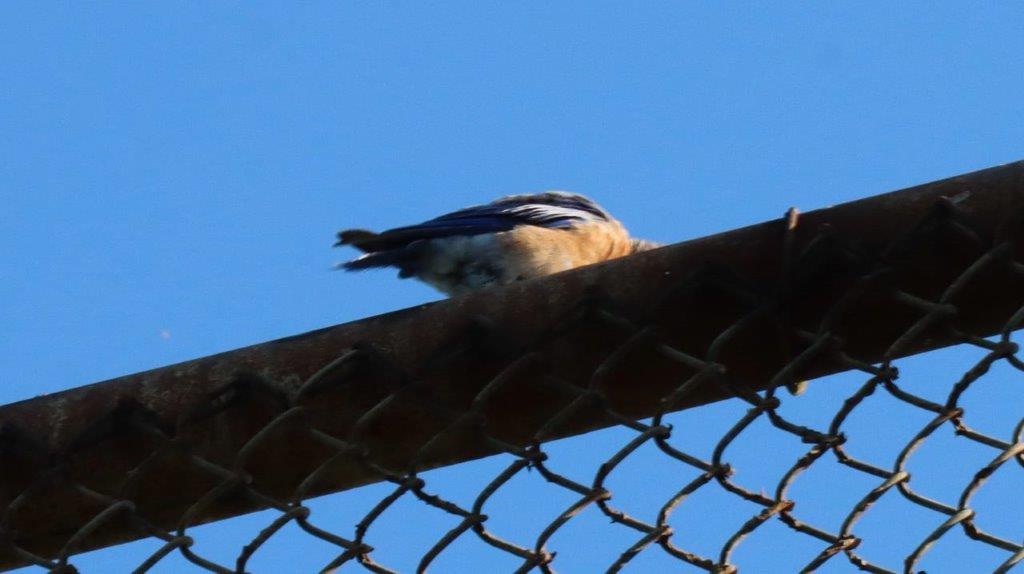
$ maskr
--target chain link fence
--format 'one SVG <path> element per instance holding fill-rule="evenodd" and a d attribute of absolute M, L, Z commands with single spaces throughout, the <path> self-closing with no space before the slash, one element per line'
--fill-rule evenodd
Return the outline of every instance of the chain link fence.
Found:
<path fill-rule="evenodd" d="M 0 408 L 0 565 L 64 573 L 88 570 L 89 550 L 145 538 L 134 571 L 254 572 L 256 558 L 273 550 L 294 565 L 304 564 L 302 539 L 317 540 L 321 571 L 560 571 L 705 571 L 709 572 L 816 571 L 918 572 L 932 548 L 959 536 L 993 562 L 969 568 L 1009 573 L 1024 557 L 1020 494 L 1024 481 L 1024 419 L 1003 423 L 1007 411 L 1024 417 L 1024 366 L 1012 334 L 1024 323 L 1024 164 L 1016 163 L 800 216 L 792 209 L 783 219 L 488 293 L 333 328 Z M 870 558 L 871 531 L 860 527 L 878 506 L 898 498 L 915 511 L 906 521 L 930 525 L 908 542 L 887 534 L 874 556 L 902 556 L 900 564 Z M 202 550 L 200 540 L 225 523 L 201 524 L 256 511 L 260 529 L 238 547 Z M 950 470 L 911 486 L 913 453 L 935 443 Z M 559 539 L 597 513 L 611 523 L 611 533 L 560 546 Z M 408 520 L 403 535 L 387 540 L 380 525 L 410 511 L 410 502 L 437 518 Z M 359 513 L 313 512 L 320 504 L 345 495 Z M 998 403 L 965 407 L 983 385 L 1004 393 Z M 975 499 L 995 480 L 1002 497 L 983 514 Z M 475 492 L 446 492 L 454 483 L 447 471 L 473 475 Z M 527 531 L 498 512 L 542 515 Z M 862 412 L 885 407 L 869 429 L 855 423 Z M 450 561 L 469 541 L 476 545 L 469 564 Z M 611 488 L 619 482 L 644 487 L 639 497 Z M 573 559 L 579 553 L 607 559 L 600 567 Z M 581 450 L 601 454 L 601 460 L 585 464 Z M 270 548 L 288 530 L 289 545 Z M 909 381 L 903 366 L 924 374 Z M 873 459 L 880 441 L 888 458 Z"/>

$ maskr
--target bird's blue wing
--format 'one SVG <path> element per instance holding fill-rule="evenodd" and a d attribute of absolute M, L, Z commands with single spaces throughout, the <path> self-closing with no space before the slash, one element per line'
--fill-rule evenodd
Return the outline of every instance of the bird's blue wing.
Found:
<path fill-rule="evenodd" d="M 460 235 L 475 235 L 505 231 L 520 225 L 530 225 L 552 228 L 563 228 L 585 222 L 607 221 L 612 219 L 602 208 L 584 196 L 559 192 L 549 192 L 541 194 L 510 196 L 491 203 L 458 210 L 415 225 L 396 228 L 370 236 L 360 236 L 358 240 L 346 240 L 345 231 L 340 235 L 342 244 L 350 243 L 360 249 L 370 252 L 401 248 L 415 241 Z"/>

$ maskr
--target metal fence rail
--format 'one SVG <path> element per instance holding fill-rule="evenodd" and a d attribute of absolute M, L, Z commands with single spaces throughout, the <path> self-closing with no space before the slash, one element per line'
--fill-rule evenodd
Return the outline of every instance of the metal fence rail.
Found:
<path fill-rule="evenodd" d="M 1012 334 L 1024 320 L 1024 161 L 859 201 L 773 221 L 522 284 L 380 316 L 0 407 L 0 567 L 37 566 L 56 572 L 76 572 L 70 558 L 87 550 L 151 536 L 164 542 L 137 569 L 144 572 L 174 553 L 210 572 L 244 572 L 251 557 L 285 525 L 292 524 L 338 549 L 325 570 L 354 564 L 374 572 L 391 572 L 387 556 L 377 555 L 367 533 L 399 498 L 410 496 L 459 520 L 422 557 L 418 570 L 424 571 L 459 538 L 471 537 L 520 561 L 518 571 L 555 571 L 559 562 L 548 541 L 584 509 L 593 505 L 623 529 L 623 551 L 607 569 L 617 571 L 641 553 L 662 553 L 695 571 L 734 572 L 733 551 L 748 535 L 772 520 L 821 543 L 819 554 L 808 557 L 805 572 L 844 558 L 862 571 L 889 572 L 898 566 L 873 564 L 858 553 L 857 523 L 881 497 L 900 496 L 935 515 L 935 530 L 906 552 L 902 571 L 910 572 L 934 543 L 955 527 L 976 542 L 1005 551 L 1005 561 L 992 567 L 1004 573 L 1024 558 L 1021 532 L 987 532 L 979 528 L 971 498 L 994 473 L 1013 473 L 1024 487 L 1024 420 L 999 437 L 970 428 L 960 399 L 998 362 L 1024 372 Z M 927 413 L 929 420 L 887 467 L 863 460 L 844 448 L 846 421 L 875 391 L 888 393 L 907 409 Z M 933 500 L 911 488 L 907 457 L 941 428 L 992 451 L 956 500 Z M 577 499 L 530 539 L 488 529 L 487 501 L 516 475 L 529 468 Z M 606 478 L 644 444 L 654 444 L 666 458 L 700 473 L 667 499 L 655 516 L 639 516 L 617 506 Z M 760 420 L 808 445 L 770 493 L 753 491 L 736 480 L 724 454 L 738 436 Z M 800 475 L 830 453 L 844 468 L 876 481 L 840 524 L 811 524 L 788 492 Z M 672 511 L 710 489 L 721 489 L 762 509 L 722 540 L 718 555 L 700 555 L 672 533 Z M 944 402 L 933 402 L 899 386 L 898 358 L 951 345 L 972 345 L 985 353 L 978 363 L 966 366 Z M 668 413 L 727 398 L 746 402 L 749 408 L 705 459 L 680 449 L 664 419 Z M 843 370 L 863 373 L 864 382 L 823 428 L 810 428 L 782 415 L 781 403 L 801 400 L 778 389 Z M 549 467 L 546 442 L 608 426 L 631 428 L 633 437 L 582 482 Z M 192 526 L 261 509 L 276 509 L 277 516 L 228 565 L 193 551 Z M 511 463 L 488 483 L 471 505 L 460 505 L 428 490 L 422 471 L 496 453 L 512 454 Z M 394 484 L 393 491 L 344 533 L 316 522 L 304 500 L 382 480 Z"/>

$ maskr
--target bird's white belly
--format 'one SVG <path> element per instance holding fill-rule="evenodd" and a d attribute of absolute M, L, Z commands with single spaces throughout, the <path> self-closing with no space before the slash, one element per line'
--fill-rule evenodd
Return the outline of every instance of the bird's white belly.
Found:
<path fill-rule="evenodd" d="M 429 240 L 419 265 L 418 277 L 429 284 L 450 295 L 457 295 L 491 285 L 510 282 L 515 277 L 508 277 L 499 244 L 492 233 L 472 236 L 456 236 Z"/>

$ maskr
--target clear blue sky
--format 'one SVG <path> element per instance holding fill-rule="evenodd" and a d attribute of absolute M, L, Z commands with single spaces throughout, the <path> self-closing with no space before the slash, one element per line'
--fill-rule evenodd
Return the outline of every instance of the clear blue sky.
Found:
<path fill-rule="evenodd" d="M 0 6 L 0 255 L 5 277 L 0 283 L 0 402 L 12 401 L 437 299 L 429 288 L 382 273 L 343 275 L 328 268 L 349 254 L 330 250 L 334 230 L 348 226 L 383 227 L 406 223 L 505 194 L 561 187 L 596 197 L 637 235 L 670 243 L 777 217 L 791 204 L 808 210 L 1024 157 L 1024 7 L 1016 3 L 807 3 L 778 8 L 766 4 L 594 3 L 305 3 L 20 3 Z M 859 524 L 865 556 L 892 569 L 942 517 L 908 505 L 892 492 Z M 552 540 L 560 572 L 595 572 L 639 537 L 590 510 Z M 454 522 L 414 501 L 403 501 L 400 509 L 369 534 L 381 562 L 405 570 Z M 489 510 L 498 533 L 525 545 L 572 500 L 531 474 Z M 708 556 L 758 508 L 709 490 L 676 512 L 678 544 Z M 852 503 L 877 483 L 829 465 L 802 483 L 802 516 L 834 532 Z M 806 563 L 822 546 L 775 523 L 756 532 L 733 556 L 746 572 L 789 572 Z M 787 437 L 755 432 L 731 456 L 742 484 L 769 489 L 804 448 Z M 693 476 L 645 451 L 654 474 L 626 471 L 611 484 L 623 508 L 649 519 L 668 494 Z M 919 479 L 937 497 L 954 503 L 967 476 L 998 453 L 967 445 L 965 468 L 944 456 L 941 445 L 964 446 L 945 435 L 914 458 Z M 1000 370 L 971 401 L 967 419 L 1005 439 L 1020 415 L 1019 375 Z M 865 438 L 858 451 L 882 466 L 925 421 L 911 411 L 896 429 L 881 415 L 905 408 L 876 396 L 876 410 L 850 422 Z M 981 526 L 1019 541 L 1024 526 L 1019 466 L 977 496 Z M 1007 557 L 953 531 L 920 563 L 929 573 L 989 570 Z M 331 556 L 331 549 L 290 531 L 253 561 L 253 571 L 310 571 Z M 723 404 L 675 418 L 679 446 L 704 454 L 743 409 Z M 553 447 L 555 464 L 585 483 L 609 449 L 629 438 L 615 432 Z M 374 487 L 315 502 L 314 522 L 344 535 L 385 489 Z M 228 564 L 245 541 L 273 518 L 262 515 L 200 530 L 197 550 Z M 434 491 L 464 503 L 508 461 L 498 459 L 427 475 Z M 962 351 L 915 363 L 921 392 L 939 399 L 976 353 Z M 468 535 L 437 563 L 436 572 L 453 572 L 469 563 L 504 572 L 513 563 Z M 856 385 L 856 376 L 813 386 L 797 414 L 818 425 Z M 99 552 L 79 560 L 84 572 L 121 571 L 150 545 Z M 660 549 L 636 558 L 634 573 L 667 567 Z M 823 572 L 850 572 L 853 567 L 839 556 Z M 183 572 L 183 562 L 169 559 L 157 572 Z"/>

